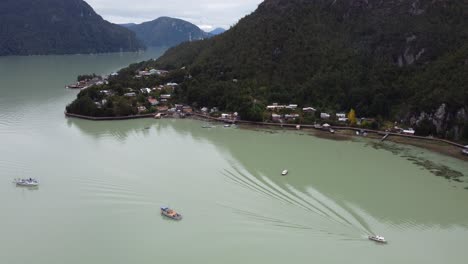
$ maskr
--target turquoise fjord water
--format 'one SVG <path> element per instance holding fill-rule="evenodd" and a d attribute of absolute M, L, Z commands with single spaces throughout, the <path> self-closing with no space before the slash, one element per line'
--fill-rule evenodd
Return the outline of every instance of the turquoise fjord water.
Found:
<path fill-rule="evenodd" d="M 164 49 L 156 49 L 143 53 L 63 56 L 9 57 L 0 58 L 0 262 L 9 264 L 156 263 L 374 263 L 465 263 L 468 234 L 468 165 L 464 162 L 411 147 L 398 146 L 399 153 L 373 147 L 373 142 L 361 140 L 339 142 L 317 138 L 306 134 L 284 131 L 258 131 L 218 127 L 210 129 L 201 129 L 202 123 L 192 120 L 137 120 L 114 122 L 95 122 L 64 118 L 63 109 L 76 95 L 76 91 L 64 89 L 64 85 L 73 81 L 77 74 L 94 72 L 102 74 L 111 72 L 130 63 L 159 56 Z M 414 157 L 464 173 L 463 182 L 450 182 L 407 158 Z M 182 213 L 184 218 L 180 223 L 161 218 L 158 209 L 160 205 L 169 205 Z M 37 177 L 42 185 L 36 189 L 17 188 L 11 182 L 15 177 Z M 371 233 L 383 234 L 389 241 L 389 245 L 378 245 L 365 239 Z M 291 171 L 287 177 L 279 176 L 284 167 Z"/>

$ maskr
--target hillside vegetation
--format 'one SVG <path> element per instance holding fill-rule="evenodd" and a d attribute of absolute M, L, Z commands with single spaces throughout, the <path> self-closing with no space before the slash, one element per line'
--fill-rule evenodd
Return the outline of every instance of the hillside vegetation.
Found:
<path fill-rule="evenodd" d="M 216 107 L 228 111 L 238 111 L 243 119 L 262 120 L 265 116 L 265 106 L 275 102 L 282 104 L 295 104 L 314 107 L 322 111 L 332 112 L 355 110 L 358 117 L 372 117 L 378 120 L 378 125 L 382 127 L 386 121 L 396 121 L 414 127 L 419 135 L 431 135 L 456 139 L 468 138 L 468 1 L 449 0 L 265 0 L 255 12 L 247 16 L 225 33 L 206 40 L 182 44 L 167 51 L 159 60 L 140 63 L 125 70 L 131 72 L 144 68 L 176 69 L 185 72 L 185 78 L 174 94 L 175 100 L 196 106 Z M 130 78 L 126 81 L 122 79 L 120 83 L 130 83 Z"/>
<path fill-rule="evenodd" d="M 134 33 L 129 30 L 104 20 L 85 2 L 81 0 L 1 0 L 0 5 L 0 56 L 9 55 L 34 55 L 57 54 L 90 53 L 96 53 L 126 51 L 135 51 L 145 47 L 136 38 Z"/>

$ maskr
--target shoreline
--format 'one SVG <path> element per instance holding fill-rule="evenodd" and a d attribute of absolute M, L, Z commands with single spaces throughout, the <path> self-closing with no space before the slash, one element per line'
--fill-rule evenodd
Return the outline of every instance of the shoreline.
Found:
<path fill-rule="evenodd" d="M 382 141 L 383 136 L 388 135 L 385 141 L 390 141 L 394 143 L 418 147 L 464 161 L 468 161 L 468 156 L 462 154 L 461 150 L 465 147 L 458 143 L 443 139 L 407 135 L 375 130 L 371 130 L 351 127 L 331 126 L 330 128 L 334 129 L 335 133 L 331 133 L 322 129 L 317 128 L 313 125 L 300 125 L 300 130 L 296 130 L 297 124 L 284 124 L 246 121 L 240 120 L 229 120 L 212 117 L 196 113 L 192 113 L 188 118 L 199 120 L 236 124 L 248 127 L 275 128 L 284 128 L 290 130 L 304 131 L 311 132 L 314 136 L 325 139 L 346 141 L 344 140 L 352 140 L 356 136 L 355 131 L 365 130 L 368 134 L 365 138 Z M 117 117 L 95 117 L 73 114 L 65 112 L 66 117 L 76 118 L 94 121 L 113 121 L 137 119 L 150 118 L 154 118 L 156 113 L 151 114 Z"/>

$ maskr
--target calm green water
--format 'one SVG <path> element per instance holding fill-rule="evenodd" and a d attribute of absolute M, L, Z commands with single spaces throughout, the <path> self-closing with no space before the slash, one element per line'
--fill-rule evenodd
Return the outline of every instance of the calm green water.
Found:
<path fill-rule="evenodd" d="M 153 50 L 143 54 L 116 54 L 88 56 L 7 57 L 0 60 L 0 263 L 11 264 L 35 263 L 40 264 L 215 263 L 466 263 L 468 236 L 468 164 L 419 149 L 388 144 L 375 148 L 374 143 L 360 140 L 339 142 L 291 132 L 272 132 L 218 127 L 210 129 L 201 128 L 202 123 L 191 120 L 142 120 L 111 122 L 94 122 L 64 118 L 64 108 L 76 95 L 76 91 L 64 89 L 80 73 L 109 73 L 132 62 L 158 56 L 163 50 Z M 415 157 L 424 164 L 464 173 L 463 182 L 451 182 L 410 161 L 409 157 Z M 169 205 L 184 214 L 183 222 L 173 222 L 161 217 L 158 210 L 160 205 Z M 37 189 L 16 188 L 11 182 L 14 177 L 37 177 L 42 185 Z M 390 241 L 388 245 L 378 245 L 365 239 L 369 233 L 382 234 Z M 279 175 L 285 167 L 291 172 L 286 178 Z"/>

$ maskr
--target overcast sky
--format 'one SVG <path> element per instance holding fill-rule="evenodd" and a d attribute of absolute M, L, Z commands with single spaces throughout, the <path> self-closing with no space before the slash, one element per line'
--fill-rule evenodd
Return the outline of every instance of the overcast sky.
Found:
<path fill-rule="evenodd" d="M 166 16 L 183 19 L 197 25 L 204 30 L 209 30 L 218 27 L 222 27 L 226 29 L 235 24 L 241 18 L 254 11 L 263 0 L 199 0 L 195 1 L 191 0 L 84 0 L 89 4 L 105 19 L 114 23 L 139 23 L 152 20 L 162 16 Z"/>

